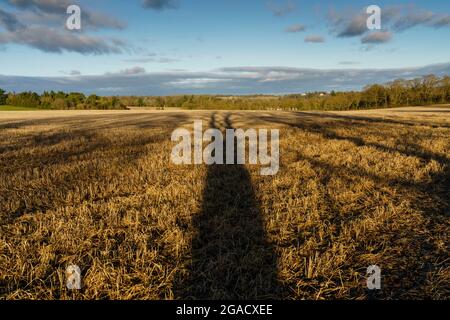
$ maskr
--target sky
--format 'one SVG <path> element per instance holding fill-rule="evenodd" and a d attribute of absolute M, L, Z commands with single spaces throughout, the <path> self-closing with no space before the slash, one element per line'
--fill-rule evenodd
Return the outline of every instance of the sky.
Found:
<path fill-rule="evenodd" d="M 383 83 L 398 78 L 413 78 L 432 73 L 439 75 L 450 74 L 450 2 L 441 0 L 393 1 L 372 0 L 368 1 L 244 0 L 27 0 L 0 0 L 0 87 L 9 91 L 31 91 L 58 90 L 83 92 L 87 94 L 115 95 L 228 94 L 281 94 L 323 90 L 358 90 L 371 83 Z M 81 10 L 81 30 L 67 30 L 67 7 L 77 4 Z M 367 29 L 367 8 L 372 4 L 381 8 L 381 30 Z"/>

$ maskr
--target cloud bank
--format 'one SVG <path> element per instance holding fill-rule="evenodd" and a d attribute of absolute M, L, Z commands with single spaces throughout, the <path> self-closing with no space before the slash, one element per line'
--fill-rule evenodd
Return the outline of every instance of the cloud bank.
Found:
<path fill-rule="evenodd" d="M 28 77 L 0 75 L 0 87 L 9 91 L 31 91 L 42 92 L 46 90 L 79 91 L 88 94 L 96 93 L 102 95 L 161 95 L 184 94 L 276 94 L 295 93 L 311 91 L 352 90 L 358 90 L 369 84 L 376 83 L 384 83 L 399 78 L 410 79 L 433 73 L 440 76 L 450 74 L 450 63 L 433 65 L 416 68 L 388 69 L 308 69 L 284 67 L 242 67 L 226 68 L 205 72 L 198 72 L 176 71 L 170 72 L 148 73 L 141 66 L 117 72 L 94 76 L 79 75 L 60 77 Z"/>

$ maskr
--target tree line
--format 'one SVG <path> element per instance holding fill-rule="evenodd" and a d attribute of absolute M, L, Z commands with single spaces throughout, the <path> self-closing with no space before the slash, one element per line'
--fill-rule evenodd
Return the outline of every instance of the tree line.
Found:
<path fill-rule="evenodd" d="M 0 105 L 4 104 L 25 107 L 32 107 L 46 109 L 125 109 L 129 107 L 150 107 L 158 109 L 172 108 L 189 109 L 260 110 L 348 110 L 382 108 L 404 106 L 425 105 L 450 103 L 450 76 L 439 77 L 431 75 L 420 78 L 409 80 L 396 80 L 382 85 L 376 84 L 365 87 L 362 91 L 332 92 L 312 92 L 304 94 L 294 94 L 282 96 L 255 95 L 249 96 L 197 95 L 185 95 L 160 97 L 156 96 L 122 96 L 102 97 L 95 95 L 86 96 L 82 93 L 46 92 L 40 95 L 34 92 L 8 93 L 0 89 Z"/>
<path fill-rule="evenodd" d="M 121 101 L 119 97 L 102 97 L 95 95 L 91 95 L 87 96 L 81 93 L 74 92 L 70 93 L 47 91 L 40 95 L 34 92 L 10 93 L 4 93 L 6 92 L 0 88 L 0 105 L 7 105 L 30 108 L 67 110 L 74 109 L 78 110 L 89 109 L 126 109 L 126 107 Z"/>
<path fill-rule="evenodd" d="M 186 109 L 215 109 L 256 110 L 349 110 L 383 108 L 406 106 L 426 105 L 450 103 L 450 76 L 438 77 L 430 75 L 421 78 L 410 80 L 396 80 L 383 85 L 376 84 L 365 87 L 362 91 L 332 92 L 314 92 L 303 94 L 295 94 L 279 96 L 214 96 L 164 97 L 166 107 L 180 107 Z"/>

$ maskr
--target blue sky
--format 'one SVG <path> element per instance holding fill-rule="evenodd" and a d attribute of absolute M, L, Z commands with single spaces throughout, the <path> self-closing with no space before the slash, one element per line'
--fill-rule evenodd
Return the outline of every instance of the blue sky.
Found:
<path fill-rule="evenodd" d="M 339 90 L 358 89 L 369 83 L 389 80 L 400 77 L 414 77 L 426 72 L 448 74 L 450 59 L 450 3 L 446 1 L 322 1 L 282 0 L 105 0 L 85 1 L 57 0 L 0 0 L 0 87 L 16 91 L 27 90 L 44 91 L 56 87 L 68 91 L 97 92 L 101 94 L 159 94 L 196 93 L 284 93 L 334 89 Z M 365 8 L 374 3 L 382 8 L 382 30 L 369 31 L 365 26 Z M 81 9 L 82 30 L 78 31 L 65 30 L 66 9 L 69 4 L 78 4 Z"/>

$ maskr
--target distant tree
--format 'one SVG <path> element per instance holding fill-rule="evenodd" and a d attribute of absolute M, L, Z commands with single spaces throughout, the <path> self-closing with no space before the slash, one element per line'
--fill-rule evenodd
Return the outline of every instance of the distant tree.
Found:
<path fill-rule="evenodd" d="M 443 103 L 448 102 L 450 101 L 450 76 L 446 76 L 441 80 L 442 94 L 442 98 L 441 102 Z"/>
<path fill-rule="evenodd" d="M 56 97 L 52 103 L 51 102 L 51 107 L 54 109 L 62 110 L 70 108 L 69 107 L 69 101 L 63 98 L 57 97 L 57 99 Z"/>
<path fill-rule="evenodd" d="M 162 97 L 157 97 L 155 103 L 156 101 L 156 108 L 159 109 L 163 109 L 165 106 L 165 99 Z"/>
<path fill-rule="evenodd" d="M 422 101 L 426 104 L 433 103 L 437 101 L 436 97 L 438 95 L 436 91 L 439 82 L 439 78 L 434 75 L 428 75 L 423 78 L 421 88 L 421 101 Z"/>
<path fill-rule="evenodd" d="M 369 107 L 373 107 L 378 108 L 383 106 L 386 107 L 388 106 L 388 97 L 387 93 L 386 88 L 380 85 L 376 84 L 368 87 L 363 91 L 363 100 L 366 106 Z"/>
<path fill-rule="evenodd" d="M 118 98 L 115 95 L 113 98 L 112 96 L 111 103 L 112 107 L 115 108 L 118 106 L 119 106 L 120 102 Z"/>
<path fill-rule="evenodd" d="M 21 92 L 23 93 L 15 94 L 9 94 L 6 103 L 11 105 L 25 107 L 31 107 L 35 108 L 40 106 L 40 97 L 37 93 L 33 92 Z"/>
<path fill-rule="evenodd" d="M 6 103 L 6 102 L 8 96 L 4 90 L 0 88 L 0 105 L 5 105 Z"/>
<path fill-rule="evenodd" d="M 88 107 L 89 108 L 95 108 L 99 105 L 99 101 L 100 97 L 96 95 L 90 95 L 86 100 L 86 104 Z"/>

